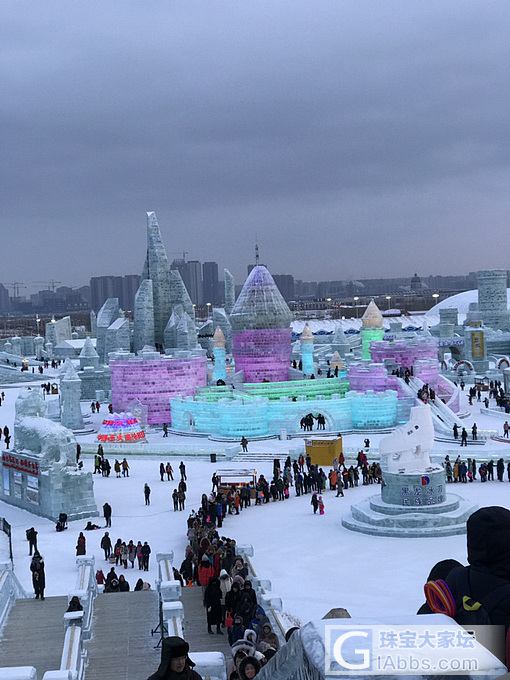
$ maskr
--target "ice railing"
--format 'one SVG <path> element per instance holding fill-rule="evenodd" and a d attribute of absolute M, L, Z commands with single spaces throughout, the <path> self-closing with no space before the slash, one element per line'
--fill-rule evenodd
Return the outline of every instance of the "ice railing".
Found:
<path fill-rule="evenodd" d="M 12 566 L 10 562 L 2 562 L 0 565 L 0 630 L 7 618 L 9 612 L 16 599 L 28 597 L 14 573 Z"/>
<path fill-rule="evenodd" d="M 83 646 L 83 641 L 89 637 L 93 606 L 93 601 L 97 593 L 97 587 L 94 570 L 94 558 L 79 557 L 76 562 L 78 571 L 75 587 L 68 595 L 68 600 L 77 595 L 84 610 L 75 612 L 67 612 L 63 615 L 64 639 L 59 670 L 46 671 L 42 680 L 84 680 L 87 661 L 87 654 Z M 36 668 L 30 666 L 19 666 L 21 667 L 0 668 L 0 680 L 37 680 Z M 8 570 L 2 568 L 6 565 L 0 565 L 0 597 L 4 588 L 3 581 Z M 17 597 L 27 597 L 18 583 L 21 594 Z"/>
<path fill-rule="evenodd" d="M 158 565 L 158 577 L 155 582 L 159 597 L 159 603 L 160 619 L 158 628 L 152 632 L 158 631 L 161 637 L 174 636 L 183 637 L 183 629 L 184 609 L 181 601 L 182 589 L 180 582 L 173 577 L 173 551 L 165 553 L 157 553 L 156 557 Z M 193 652 L 194 669 L 205 679 L 214 680 L 226 680 L 226 664 L 224 655 L 220 652 Z"/>

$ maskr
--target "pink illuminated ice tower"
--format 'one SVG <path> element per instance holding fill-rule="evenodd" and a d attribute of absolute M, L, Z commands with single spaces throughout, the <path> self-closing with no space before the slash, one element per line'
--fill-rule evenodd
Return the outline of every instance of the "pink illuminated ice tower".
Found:
<path fill-rule="evenodd" d="M 244 382 L 283 381 L 288 380 L 291 352 L 291 329 L 292 313 L 284 300 L 267 268 L 262 265 L 257 265 L 251 271 L 234 306 L 230 315 L 230 321 L 232 328 L 233 355 L 237 371 L 244 371 Z"/>

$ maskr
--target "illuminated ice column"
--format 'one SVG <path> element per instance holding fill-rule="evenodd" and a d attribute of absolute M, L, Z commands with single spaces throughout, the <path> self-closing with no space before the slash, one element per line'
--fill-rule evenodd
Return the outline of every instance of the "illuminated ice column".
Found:
<path fill-rule="evenodd" d="M 34 341 L 35 357 L 37 361 L 43 360 L 44 350 L 44 338 L 40 336 L 38 336 L 33 339 L 35 340 Z"/>
<path fill-rule="evenodd" d="M 464 332 L 464 350 L 466 359 L 473 363 L 475 371 L 479 373 L 483 373 L 489 369 L 489 363 L 487 357 L 487 352 L 485 336 L 485 328 L 481 325 L 466 325 Z"/>
<path fill-rule="evenodd" d="M 306 324 L 302 332 L 300 341 L 301 347 L 302 370 L 307 376 L 315 374 L 315 370 L 313 356 L 314 347 L 313 340 L 313 335 L 308 324 Z"/>
<path fill-rule="evenodd" d="M 370 343 L 382 340 L 384 335 L 383 320 L 382 314 L 372 298 L 362 318 L 362 327 L 361 331 L 362 347 L 362 359 L 371 359 L 370 348 Z"/>
<path fill-rule="evenodd" d="M 232 275 L 225 267 L 224 272 L 225 301 L 224 307 L 227 314 L 230 314 L 235 303 L 235 292 L 234 279 Z"/>
<path fill-rule="evenodd" d="M 83 429 L 84 423 L 80 405 L 81 389 L 81 381 L 71 361 L 67 358 L 66 363 L 66 370 L 64 376 L 60 381 L 62 405 L 61 418 L 61 422 L 63 426 L 72 430 L 76 430 Z"/>
<path fill-rule="evenodd" d="M 344 363 L 338 351 L 335 350 L 330 361 L 330 365 L 331 369 L 334 372 L 338 367 L 338 371 L 343 370 Z"/>
<path fill-rule="evenodd" d="M 225 338 L 221 328 L 218 327 L 214 334 L 213 343 L 214 366 L 212 375 L 214 384 L 219 380 L 226 381 L 226 361 Z"/>

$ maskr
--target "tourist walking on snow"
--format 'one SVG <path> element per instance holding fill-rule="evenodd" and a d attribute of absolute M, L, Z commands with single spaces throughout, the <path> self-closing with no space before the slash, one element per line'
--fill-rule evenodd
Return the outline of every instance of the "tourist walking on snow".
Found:
<path fill-rule="evenodd" d="M 45 571 L 43 558 L 36 549 L 30 565 L 30 569 L 32 573 L 32 581 L 36 600 L 37 599 L 44 600 L 45 578 Z"/>
<path fill-rule="evenodd" d="M 106 502 L 103 506 L 103 513 L 105 520 L 105 526 L 107 527 L 111 527 L 111 520 L 112 510 L 111 506 L 107 503 Z"/>
<path fill-rule="evenodd" d="M 145 541 L 143 547 L 142 545 L 143 566 L 143 570 L 148 571 L 149 569 L 149 559 L 151 551 L 151 549 L 147 542 Z"/>
<path fill-rule="evenodd" d="M 86 540 L 82 532 L 81 531 L 77 540 L 76 550 L 76 554 L 77 556 L 86 554 Z"/>
<path fill-rule="evenodd" d="M 136 548 L 136 558 L 137 556 L 139 570 L 143 570 L 143 547 L 140 541 L 138 541 Z"/>
<path fill-rule="evenodd" d="M 311 499 L 311 504 L 313 507 L 313 511 L 315 515 L 319 506 L 318 495 L 317 497 L 317 492 L 314 492 Z"/>
<path fill-rule="evenodd" d="M 111 553 L 112 545 L 110 537 L 108 532 L 105 532 L 105 533 L 101 540 L 100 546 L 104 551 L 105 556 L 105 560 L 108 560 Z"/>
<path fill-rule="evenodd" d="M 27 530 L 26 531 L 26 537 L 29 543 L 29 555 L 31 556 L 32 555 L 32 551 L 37 552 L 37 534 L 38 532 L 33 527 Z"/>
<path fill-rule="evenodd" d="M 146 484 L 145 482 L 144 489 L 145 505 L 150 505 L 150 496 L 151 490 L 147 482 Z"/>
<path fill-rule="evenodd" d="M 181 461 L 179 467 L 180 472 L 181 476 L 181 480 L 186 480 L 187 478 L 186 473 L 186 469 L 185 465 L 183 461 Z"/>

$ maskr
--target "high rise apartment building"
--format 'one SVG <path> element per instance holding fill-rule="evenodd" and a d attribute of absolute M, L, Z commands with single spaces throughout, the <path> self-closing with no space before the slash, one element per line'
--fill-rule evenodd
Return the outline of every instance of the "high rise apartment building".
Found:
<path fill-rule="evenodd" d="M 188 278 L 189 286 L 187 286 L 188 292 L 191 298 L 192 302 L 198 306 L 204 305 L 202 278 L 202 267 L 200 262 L 195 260 L 191 260 L 187 262 Z"/>
<path fill-rule="evenodd" d="M 91 299 L 91 305 L 96 314 L 108 298 L 118 298 L 120 307 L 126 311 L 133 310 L 134 304 L 134 298 L 140 282 L 140 275 L 129 275 L 125 276 L 109 276 L 93 277 L 90 279 Z"/>
<path fill-rule="evenodd" d="M 204 262 L 202 266 L 203 298 L 205 303 L 209 302 L 213 305 L 220 305 L 222 302 L 222 298 L 218 270 L 218 263 L 210 261 L 212 262 Z"/>

